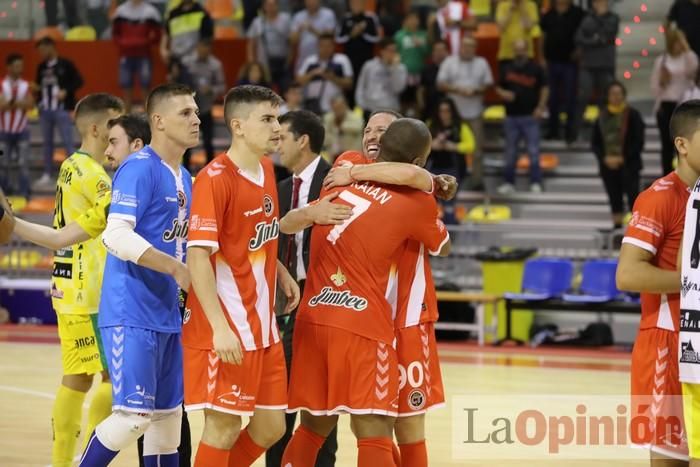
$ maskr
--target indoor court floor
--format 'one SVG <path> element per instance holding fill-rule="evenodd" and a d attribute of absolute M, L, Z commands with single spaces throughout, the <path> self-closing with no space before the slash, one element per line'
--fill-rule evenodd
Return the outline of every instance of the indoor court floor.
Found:
<path fill-rule="evenodd" d="M 597 466 L 647 466 L 646 452 L 619 443 L 613 448 L 584 447 L 565 458 L 543 454 L 551 445 L 552 427 L 538 446 L 538 455 L 527 454 L 519 459 L 499 459 L 499 452 L 507 452 L 506 457 L 512 457 L 513 450 L 503 451 L 492 443 L 488 445 L 464 442 L 468 437 L 466 412 L 479 413 L 472 421 L 477 431 L 490 426 L 495 417 L 481 417 L 485 413 L 496 413 L 513 421 L 524 408 L 551 409 L 559 399 L 584 403 L 592 415 L 596 405 L 613 402 L 627 403 L 629 384 L 629 353 L 613 351 L 540 350 L 484 347 L 468 344 L 447 343 L 439 345 L 446 393 L 447 407 L 430 412 L 427 419 L 427 438 L 431 466 Z M 0 467 L 48 466 L 50 462 L 51 436 L 50 419 L 54 394 L 60 379 L 60 351 L 53 327 L 0 326 L 0 413 L 4 414 L 0 419 Z M 338 467 L 356 466 L 355 441 L 349 429 L 349 419 L 344 415 L 340 421 Z M 112 466 L 137 466 L 135 446 L 119 454 Z M 191 414 L 193 446 L 198 442 L 202 424 L 201 413 Z M 473 440 L 483 440 L 484 433 L 473 433 Z M 260 460 L 254 465 L 263 466 L 264 462 Z"/>

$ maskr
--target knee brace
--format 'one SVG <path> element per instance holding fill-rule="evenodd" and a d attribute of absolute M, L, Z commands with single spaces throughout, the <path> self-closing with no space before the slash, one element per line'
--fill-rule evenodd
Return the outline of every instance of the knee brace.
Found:
<path fill-rule="evenodd" d="M 144 437 L 143 456 L 160 455 L 164 455 L 176 453 L 180 442 L 182 415 L 182 408 L 181 407 L 171 412 L 154 414 L 151 424 Z"/>
<path fill-rule="evenodd" d="M 120 451 L 135 442 L 139 437 L 145 433 L 151 423 L 152 414 L 143 415 L 119 410 L 114 412 L 110 416 L 97 426 L 95 430 L 99 440 L 107 448 L 114 451 Z"/>

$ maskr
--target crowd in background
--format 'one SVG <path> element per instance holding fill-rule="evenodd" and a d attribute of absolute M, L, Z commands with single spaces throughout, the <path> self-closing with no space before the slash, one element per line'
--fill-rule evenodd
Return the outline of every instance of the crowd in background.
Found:
<path fill-rule="evenodd" d="M 465 0 L 421 1 L 378 0 L 371 10 L 365 0 L 243 0 L 243 26 L 247 40 L 247 60 L 238 77 L 238 84 L 259 84 L 272 87 L 286 99 L 285 110 L 304 108 L 321 114 L 327 131 L 323 151 L 331 160 L 343 150 L 359 149 L 363 124 L 368 114 L 377 109 L 390 109 L 427 121 L 435 139 L 428 169 L 455 174 L 470 190 L 483 190 L 484 97 L 491 89 L 505 105 L 503 132 L 505 140 L 503 182 L 497 189 L 503 195 L 514 193 L 516 165 L 522 142 L 530 160 L 530 191 L 544 190 L 539 160 L 542 127 L 547 139 L 561 139 L 570 145 L 580 139 L 585 106 L 592 102 L 600 108 L 600 117 L 594 127 L 593 147 L 611 203 L 615 225 L 623 212 L 622 192 L 631 206 L 638 191 L 642 146 L 624 145 L 632 129 L 623 85 L 615 82 L 617 37 L 620 19 L 607 0 L 584 2 L 552 0 L 540 4 L 532 0 L 494 0 L 491 19 L 499 28 L 498 73 L 479 54 L 478 21 Z M 119 80 L 128 107 L 132 104 L 132 91 L 137 85 L 147 91 L 152 85 L 152 62 L 157 54 L 168 65 L 169 79 L 194 87 L 202 115 L 202 143 L 209 159 L 214 155 L 212 106 L 225 93 L 225 79 L 221 59 L 212 54 L 214 22 L 204 6 L 194 0 L 123 0 L 108 18 L 109 0 L 86 0 L 85 19 L 104 37 L 111 37 L 120 51 Z M 695 84 L 698 66 L 700 4 L 692 0 L 677 0 L 670 11 L 665 52 L 655 60 L 651 86 L 656 102 L 655 111 L 662 137 L 663 172 L 671 171 L 674 152 L 666 127 L 677 102 L 700 94 Z M 74 150 L 68 115 L 82 80 L 76 67 L 56 54 L 54 44 L 48 39 L 37 47 L 43 60 L 32 87 L 39 105 L 46 168 L 40 182 L 52 180 L 53 126 L 58 128 L 68 154 Z M 76 10 L 79 0 L 62 0 L 68 28 L 82 19 Z M 47 24 L 58 24 L 55 1 L 46 1 Z M 14 152 L 26 151 L 23 135 L 11 137 Z M 622 93 L 622 103 L 609 103 L 611 85 Z M 16 78 L 17 59 L 8 65 L 8 81 Z M 15 189 L 28 194 L 27 182 Z"/>

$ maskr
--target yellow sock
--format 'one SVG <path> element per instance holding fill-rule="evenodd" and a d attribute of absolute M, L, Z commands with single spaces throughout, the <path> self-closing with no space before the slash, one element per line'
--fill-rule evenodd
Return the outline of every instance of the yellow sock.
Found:
<path fill-rule="evenodd" d="M 52 462 L 53 467 L 71 467 L 75 453 L 75 446 L 80 433 L 82 414 L 82 407 L 86 394 L 61 385 L 57 393 L 52 415 L 53 437 Z"/>
<path fill-rule="evenodd" d="M 110 415 L 112 411 L 112 389 L 111 382 L 102 382 L 97 388 L 90 404 L 87 423 L 83 438 L 83 451 L 97 425 Z"/>

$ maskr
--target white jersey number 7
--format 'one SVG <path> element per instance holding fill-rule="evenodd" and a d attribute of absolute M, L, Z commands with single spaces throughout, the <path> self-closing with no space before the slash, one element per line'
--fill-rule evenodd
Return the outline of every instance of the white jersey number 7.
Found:
<path fill-rule="evenodd" d="M 344 190 L 339 194 L 338 198 L 342 199 L 352 205 L 353 209 L 353 214 L 341 224 L 337 225 L 331 230 L 327 236 L 327 240 L 334 245 L 341 235 L 344 230 L 370 207 L 371 201 L 363 198 L 351 192 Z"/>

